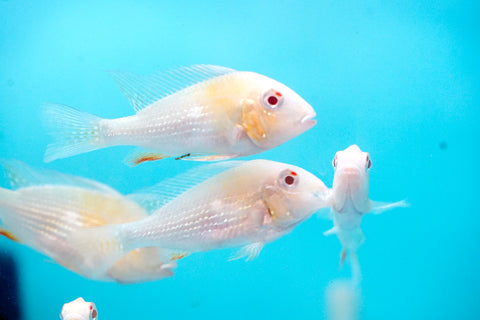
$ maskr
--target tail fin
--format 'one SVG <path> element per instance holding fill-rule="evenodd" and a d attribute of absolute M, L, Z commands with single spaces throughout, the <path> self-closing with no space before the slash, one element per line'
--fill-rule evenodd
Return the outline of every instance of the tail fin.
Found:
<path fill-rule="evenodd" d="M 48 104 L 43 106 L 41 111 L 44 124 L 47 129 L 49 134 L 53 137 L 54 142 L 48 145 L 44 158 L 44 162 L 50 162 L 54 160 L 64 158 L 91 151 L 101 148 L 101 138 L 100 125 L 101 118 L 91 114 L 77 110 L 68 106 L 57 104 Z"/>

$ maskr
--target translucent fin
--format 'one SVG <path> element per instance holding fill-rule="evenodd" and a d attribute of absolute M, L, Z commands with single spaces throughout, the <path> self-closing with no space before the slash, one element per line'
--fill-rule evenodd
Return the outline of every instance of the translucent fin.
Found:
<path fill-rule="evenodd" d="M 2 228 L 0 228 L 0 236 L 3 236 L 13 241 L 18 242 L 20 241 L 17 238 L 17 237 L 7 230 Z"/>
<path fill-rule="evenodd" d="M 199 166 L 191 169 L 186 172 L 165 180 L 151 187 L 141 189 L 127 196 L 131 199 L 136 202 L 149 212 L 153 212 L 193 187 L 206 180 L 220 173 L 241 165 L 245 161 L 228 161 Z"/>
<path fill-rule="evenodd" d="M 334 226 L 334 227 L 328 230 L 323 233 L 325 237 L 326 236 L 329 236 L 333 234 L 337 234 L 339 230 L 338 227 Z"/>
<path fill-rule="evenodd" d="M 168 253 L 165 253 L 162 249 L 155 247 L 146 247 L 132 250 L 113 265 L 108 271 L 108 275 L 119 283 L 126 284 L 137 283 L 141 282 L 159 280 L 174 275 L 173 269 L 176 268 L 176 263 L 167 257 Z"/>
<path fill-rule="evenodd" d="M 403 200 L 396 202 L 392 203 L 384 202 L 371 201 L 371 213 L 376 214 L 380 214 L 388 210 L 399 207 L 408 207 L 409 205 L 410 204 L 405 201 L 407 200 Z"/>
<path fill-rule="evenodd" d="M 96 227 L 78 230 L 70 235 L 69 241 L 72 249 L 76 251 L 78 261 L 70 261 L 70 263 L 76 263 L 78 269 L 85 270 L 91 270 L 96 274 L 92 274 L 92 279 L 98 275 L 102 275 L 106 273 L 108 269 L 118 261 L 131 250 L 126 249 L 118 232 L 119 225 L 106 226 Z"/>
<path fill-rule="evenodd" d="M 9 181 L 12 188 L 17 189 L 25 187 L 40 185 L 63 185 L 74 186 L 99 191 L 110 194 L 119 194 L 118 192 L 108 186 L 93 180 L 72 175 L 65 174 L 52 170 L 34 168 L 20 161 L 14 160 L 0 160 L 0 164 L 3 168 L 6 176 Z"/>
<path fill-rule="evenodd" d="M 91 114 L 77 110 L 68 106 L 57 104 L 47 104 L 42 107 L 41 113 L 43 122 L 48 132 L 54 139 L 53 143 L 48 145 L 44 158 L 44 162 L 50 162 L 54 160 L 64 158 L 98 149 L 102 147 L 100 143 L 101 137 L 99 125 L 101 118 Z"/>
<path fill-rule="evenodd" d="M 201 161 L 221 161 L 236 158 L 239 156 L 236 154 L 229 155 L 225 155 L 211 154 L 212 155 L 205 154 L 186 154 L 176 158 L 174 159 L 178 160 L 182 160 Z"/>
<path fill-rule="evenodd" d="M 170 156 L 162 154 L 157 152 L 144 149 L 140 148 L 138 148 L 127 156 L 124 160 L 124 164 L 125 163 L 130 166 L 135 166 L 140 164 L 144 162 L 153 161 L 164 159 L 170 157 Z"/>
<path fill-rule="evenodd" d="M 189 67 L 183 67 L 164 72 L 154 74 L 150 76 L 139 76 L 129 72 L 110 72 L 112 77 L 118 85 L 132 106 L 137 112 L 143 109 L 147 106 L 171 94 L 200 82 L 230 73 L 235 72 L 235 70 L 225 67 L 210 65 L 194 65 Z"/>
<path fill-rule="evenodd" d="M 246 261 L 251 261 L 257 257 L 260 253 L 264 245 L 264 244 L 260 242 L 256 242 L 245 246 L 240 249 L 234 256 L 229 259 L 229 261 L 245 258 Z"/>

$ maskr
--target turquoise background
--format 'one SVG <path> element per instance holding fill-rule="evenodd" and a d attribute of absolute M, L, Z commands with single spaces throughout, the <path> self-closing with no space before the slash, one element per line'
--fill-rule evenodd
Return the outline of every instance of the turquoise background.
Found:
<path fill-rule="evenodd" d="M 119 1 L 0 1 L 0 157 L 100 180 L 124 193 L 153 184 L 199 164 L 193 162 L 165 160 L 130 168 L 121 162 L 131 148 L 119 146 L 45 164 L 42 159 L 46 144 L 50 141 L 39 122 L 38 109 L 43 102 L 63 103 L 110 119 L 134 113 L 106 71 L 125 70 L 143 74 L 194 64 L 213 64 L 262 73 L 291 87 L 316 109 L 318 124 L 311 130 L 277 148 L 254 157 L 296 164 L 316 174 L 330 187 L 333 176 L 331 160 L 336 152 L 356 142 L 372 159 L 370 198 L 381 201 L 408 200 L 412 206 L 365 218 L 362 227 L 367 240 L 358 252 L 363 273 L 361 319 L 480 319 L 480 258 L 478 246 L 479 139 L 480 7 L 477 1 Z M 4 238 L 0 239 L 0 251 L 13 255 L 18 268 L 23 319 L 56 319 L 63 304 L 80 296 L 96 303 L 101 319 L 322 319 L 325 313 L 324 291 L 329 282 L 348 273 L 338 267 L 340 244 L 336 238 L 321 235 L 332 223 L 314 216 L 283 238 L 266 246 L 256 261 L 227 261 L 235 250 L 223 250 L 193 255 L 180 261 L 175 277 L 160 281 L 129 286 L 86 280 L 55 264 L 48 258 Z"/>

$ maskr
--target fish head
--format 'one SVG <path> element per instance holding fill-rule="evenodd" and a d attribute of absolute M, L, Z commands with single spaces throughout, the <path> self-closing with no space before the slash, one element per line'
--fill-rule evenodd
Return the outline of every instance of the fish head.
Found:
<path fill-rule="evenodd" d="M 97 308 L 93 302 L 87 302 L 82 298 L 80 297 L 75 300 L 71 302 L 64 304 L 61 311 L 60 315 L 60 319 L 65 320 L 97 320 L 98 316 Z"/>
<path fill-rule="evenodd" d="M 312 106 L 308 103 L 294 91 L 283 84 L 270 78 L 254 73 L 249 73 L 251 76 L 249 82 L 249 90 L 247 94 L 247 98 L 242 100 L 242 114 L 241 119 L 242 125 L 251 141 L 261 149 L 271 149 L 293 138 L 311 128 L 317 123 L 314 118 L 316 114 Z"/>
<path fill-rule="evenodd" d="M 334 175 L 333 186 L 334 202 L 333 206 L 336 211 L 341 213 L 344 209 L 349 200 L 357 212 L 364 213 L 368 212 L 369 171 L 372 164 L 369 153 L 363 151 L 356 145 L 352 145 L 344 150 L 337 152 L 332 162 L 335 171 Z"/>
<path fill-rule="evenodd" d="M 268 212 L 269 223 L 275 227 L 286 229 L 290 228 L 310 217 L 313 213 L 328 206 L 327 200 L 329 194 L 329 190 L 321 180 L 309 172 L 301 168 L 291 165 L 280 163 L 274 163 L 269 167 L 270 176 L 262 190 L 262 198 Z"/>

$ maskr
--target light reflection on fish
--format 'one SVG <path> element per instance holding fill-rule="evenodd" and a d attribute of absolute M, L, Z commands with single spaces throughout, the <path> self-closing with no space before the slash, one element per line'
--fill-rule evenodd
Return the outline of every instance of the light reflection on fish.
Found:
<path fill-rule="evenodd" d="M 291 139 L 309 129 L 315 124 L 315 113 L 311 106 L 290 88 L 268 77 L 252 72 L 243 72 L 223 67 L 207 65 L 198 65 L 153 75 L 145 78 L 128 73 L 111 73 L 137 112 L 135 115 L 116 119 L 105 119 L 61 105 L 46 105 L 43 109 L 44 120 L 55 142 L 48 146 L 45 156 L 47 162 L 102 148 L 121 145 L 130 145 L 143 148 L 126 159 L 132 164 L 172 157 L 183 159 L 206 161 L 227 159 L 256 154 L 275 147 Z"/>
<path fill-rule="evenodd" d="M 236 257 L 245 257 L 252 259 L 257 256 L 264 245 L 290 232 L 296 226 L 326 204 L 324 198 L 328 190 L 322 181 L 307 171 L 292 165 L 264 160 L 254 160 L 246 162 L 237 161 L 214 164 L 191 171 L 171 180 L 174 185 L 167 181 L 153 189 L 144 191 L 132 196 L 143 205 L 147 206 L 155 199 L 155 195 L 161 198 L 167 194 L 165 203 L 154 203 L 153 207 L 154 211 L 149 217 L 139 221 L 118 225 L 94 228 L 71 235 L 85 251 L 92 254 L 91 261 L 82 261 L 97 266 L 100 270 L 131 250 L 147 246 L 158 246 L 183 251 L 194 252 L 233 247 L 242 247 Z M 201 179 L 198 184 L 196 176 L 200 170 L 200 177 L 211 170 L 211 178 Z M 225 170 L 220 173 L 215 173 L 220 166 Z M 193 181 L 193 186 L 183 186 L 189 181 Z"/>
<path fill-rule="evenodd" d="M 20 162 L 14 161 L 2 161 L 13 188 L 19 188 L 15 190 L 0 189 L 0 234 L 43 253 L 65 267 L 85 277 L 98 280 L 130 283 L 156 280 L 173 275 L 177 253 L 152 247 L 133 250 L 99 274 L 94 264 L 85 269 L 85 264 L 75 263 L 85 259 L 68 239 L 72 234 L 86 228 L 135 221 L 147 217 L 148 213 L 135 202 L 104 185 L 94 181 L 47 170 L 36 170 Z"/>

